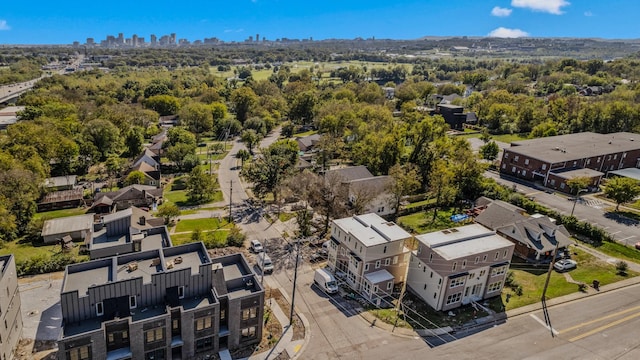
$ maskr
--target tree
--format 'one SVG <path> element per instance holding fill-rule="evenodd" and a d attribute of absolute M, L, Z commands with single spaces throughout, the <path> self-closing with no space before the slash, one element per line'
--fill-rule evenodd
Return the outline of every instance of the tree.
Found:
<path fill-rule="evenodd" d="M 181 124 L 187 127 L 192 132 L 196 134 L 197 142 L 202 133 L 211 131 L 213 128 L 213 115 L 210 107 L 201 103 L 189 103 L 181 108 L 179 112 L 179 116 Z"/>
<path fill-rule="evenodd" d="M 606 181 L 604 191 L 607 197 L 615 201 L 617 205 L 614 211 L 618 211 L 620 205 L 632 200 L 640 194 L 640 185 L 637 180 L 631 178 L 621 177 L 615 177 Z"/>
<path fill-rule="evenodd" d="M 214 179 L 203 171 L 201 167 L 195 167 L 191 172 L 187 180 L 187 196 L 191 202 L 200 203 L 211 199 L 216 188 L 216 185 Z"/>
<path fill-rule="evenodd" d="M 133 126 L 135 127 L 130 128 L 126 135 L 125 140 L 126 152 L 128 157 L 132 158 L 138 155 L 142 150 L 142 146 L 144 139 L 143 129 L 137 126 Z"/>
<path fill-rule="evenodd" d="M 456 189 L 453 184 L 454 174 L 449 168 L 445 160 L 439 160 L 441 159 L 435 161 L 431 174 L 429 185 L 430 191 L 432 195 L 436 200 L 432 220 L 435 221 L 438 209 L 443 206 L 451 203 L 455 197 Z"/>
<path fill-rule="evenodd" d="M 158 95 L 150 97 L 144 101 L 144 106 L 149 109 L 156 111 L 159 115 L 163 116 L 176 114 L 180 107 L 180 103 L 178 98 L 168 95 Z"/>
<path fill-rule="evenodd" d="M 178 143 L 171 146 L 167 149 L 166 154 L 167 158 L 175 164 L 179 169 L 184 170 L 185 168 L 185 160 L 189 159 L 189 155 L 195 155 L 196 148 L 196 144 Z"/>
<path fill-rule="evenodd" d="M 332 173 L 323 177 L 317 177 L 315 182 L 311 186 L 312 191 L 310 198 L 311 202 L 310 205 L 325 217 L 323 234 L 326 234 L 329 228 L 330 219 L 340 217 L 347 214 L 346 202 L 348 197 L 348 191 L 347 187 L 343 185 L 341 176 Z"/>
<path fill-rule="evenodd" d="M 146 176 L 143 172 L 136 170 L 129 173 L 124 181 L 125 185 L 143 184 L 146 177 Z"/>
<path fill-rule="evenodd" d="M 122 152 L 123 140 L 120 134 L 120 131 L 114 124 L 107 120 L 99 119 L 89 121 L 86 125 L 83 133 L 87 140 L 94 144 L 100 154 L 100 160 L 103 161 L 111 154 L 119 155 Z"/>
<path fill-rule="evenodd" d="M 259 142 L 261 138 L 259 134 L 254 130 L 252 129 L 247 129 L 249 130 L 244 130 L 241 135 L 241 141 L 246 145 L 248 149 L 250 154 L 253 154 L 253 147 Z"/>
<path fill-rule="evenodd" d="M 566 181 L 567 187 L 568 185 L 571 190 L 572 195 L 573 194 L 578 194 L 579 190 L 586 189 L 590 185 L 592 181 L 590 177 L 584 176 L 576 176 Z"/>
<path fill-rule="evenodd" d="M 397 164 L 390 168 L 389 173 L 391 180 L 388 184 L 387 191 L 391 194 L 395 208 L 394 217 L 398 217 L 397 216 L 402 198 L 415 192 L 420 188 L 420 181 L 418 171 L 414 164 L 407 164 L 403 165 Z"/>
<path fill-rule="evenodd" d="M 253 107 L 257 104 L 258 100 L 257 96 L 251 88 L 245 86 L 240 88 L 233 91 L 231 95 L 231 101 L 233 105 L 236 114 L 236 118 L 242 123 L 247 119 L 249 114 Z"/>
<path fill-rule="evenodd" d="M 253 183 L 253 192 L 260 198 L 264 198 L 265 194 L 272 193 L 274 198 L 274 203 L 279 204 L 279 189 L 287 177 L 292 173 L 295 163 L 292 163 L 290 154 L 283 150 L 287 145 L 283 145 L 276 142 L 266 149 L 262 149 L 260 156 L 251 163 L 247 168 L 243 169 L 243 175 L 249 181 Z"/>
<path fill-rule="evenodd" d="M 483 159 L 492 161 L 496 159 L 499 152 L 499 147 L 496 142 L 492 141 L 491 141 L 480 147 L 479 151 Z"/>
<path fill-rule="evenodd" d="M 182 127 L 171 127 L 168 131 L 167 135 L 168 137 L 168 145 L 175 145 L 179 143 L 182 143 L 195 146 L 197 142 L 195 136 L 189 131 Z"/>
<path fill-rule="evenodd" d="M 236 158 L 240 159 L 241 161 L 241 167 L 245 167 L 244 166 L 245 161 L 249 159 L 251 157 L 250 152 L 244 149 L 240 149 L 236 154 Z"/>
<path fill-rule="evenodd" d="M 171 202 L 166 202 L 159 206 L 158 211 L 156 215 L 164 219 L 165 224 L 169 224 L 174 219 L 180 216 L 181 211 L 177 205 Z"/>
<path fill-rule="evenodd" d="M 316 96 L 313 91 L 307 91 L 297 95 L 294 99 L 291 105 L 289 113 L 289 118 L 292 122 L 305 125 L 311 123 L 314 117 L 314 108 L 316 104 L 317 100 Z"/>

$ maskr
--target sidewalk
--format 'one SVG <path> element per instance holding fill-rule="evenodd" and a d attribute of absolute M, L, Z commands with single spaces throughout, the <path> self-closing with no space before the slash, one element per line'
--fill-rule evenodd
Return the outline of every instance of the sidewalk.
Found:
<path fill-rule="evenodd" d="M 308 340 L 307 332 L 305 332 L 305 339 L 293 341 L 293 330 L 289 326 L 289 319 L 280 307 L 277 301 L 271 301 L 266 303 L 266 305 L 270 306 L 273 315 L 275 315 L 279 323 L 282 325 L 283 333 L 280 338 L 275 347 L 269 350 L 258 354 L 252 355 L 247 359 L 252 360 L 256 360 L 275 359 L 277 356 L 286 351 L 289 358 L 295 358 L 302 348 L 303 346 Z"/>

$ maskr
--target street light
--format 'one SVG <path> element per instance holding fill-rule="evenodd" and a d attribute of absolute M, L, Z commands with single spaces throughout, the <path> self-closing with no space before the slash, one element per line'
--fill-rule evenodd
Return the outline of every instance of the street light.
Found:
<path fill-rule="evenodd" d="M 569 216 L 573 216 L 576 204 L 580 198 L 580 194 L 584 192 L 588 192 L 588 189 L 581 189 L 579 190 L 578 191 L 576 197 L 574 200 L 574 203 L 572 208 L 571 215 Z"/>

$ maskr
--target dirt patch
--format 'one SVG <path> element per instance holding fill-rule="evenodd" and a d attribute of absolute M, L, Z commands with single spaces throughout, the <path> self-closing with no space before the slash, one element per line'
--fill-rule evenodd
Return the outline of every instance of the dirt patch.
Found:
<path fill-rule="evenodd" d="M 34 282 L 46 281 L 53 280 L 59 280 L 64 278 L 64 271 L 57 271 L 59 272 L 55 272 L 43 274 L 24 276 L 23 276 L 19 278 L 19 283 L 22 284 L 26 284 Z"/>
<path fill-rule="evenodd" d="M 283 311 L 287 314 L 290 312 L 290 303 L 286 300 L 282 294 L 279 289 L 272 289 L 267 292 L 267 299 L 271 298 L 275 300 Z M 305 330 L 304 325 L 298 314 L 294 312 L 293 323 L 293 336 L 292 341 L 304 339 L 305 335 Z"/>
<path fill-rule="evenodd" d="M 15 358 L 23 360 L 55 360 L 57 357 L 57 345 L 56 341 L 35 341 L 32 339 L 21 339 L 15 350 Z"/>

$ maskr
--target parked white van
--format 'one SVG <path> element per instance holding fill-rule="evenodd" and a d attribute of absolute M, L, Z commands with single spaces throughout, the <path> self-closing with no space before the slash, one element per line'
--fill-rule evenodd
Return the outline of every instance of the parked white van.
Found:
<path fill-rule="evenodd" d="M 325 292 L 329 294 L 334 294 L 338 292 L 338 288 L 337 283 L 334 277 L 328 270 L 324 269 L 316 269 L 314 276 L 314 283 L 321 289 Z"/>
<path fill-rule="evenodd" d="M 263 274 L 272 273 L 274 269 L 274 265 L 269 257 L 265 252 L 260 252 L 257 258 L 257 263 L 258 267 L 261 271 Z"/>

